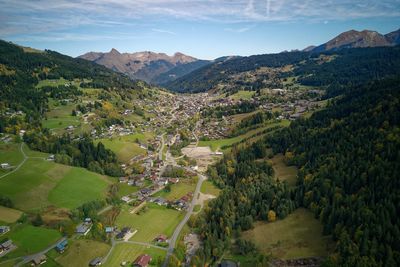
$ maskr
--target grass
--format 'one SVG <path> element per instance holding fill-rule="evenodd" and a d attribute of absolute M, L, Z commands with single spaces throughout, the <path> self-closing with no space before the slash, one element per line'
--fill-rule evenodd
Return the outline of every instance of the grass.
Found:
<path fill-rule="evenodd" d="M 151 242 L 158 234 L 164 234 L 170 237 L 178 224 L 182 219 L 185 213 L 177 211 L 173 209 L 169 209 L 165 207 L 161 207 L 155 204 L 147 204 L 148 210 L 140 215 L 136 214 L 132 214 L 129 212 L 129 208 L 125 206 L 122 210 L 116 221 L 116 226 L 120 227 L 129 226 L 139 231 L 130 239 L 134 241 Z"/>
<path fill-rule="evenodd" d="M 23 160 L 23 156 L 20 150 L 20 144 L 0 144 L 0 163 L 8 163 L 12 166 L 17 166 Z"/>
<path fill-rule="evenodd" d="M 132 263 L 136 258 L 142 254 L 147 254 L 151 256 L 152 260 L 149 266 L 161 266 L 166 254 L 166 251 L 157 248 L 147 247 L 140 245 L 128 243 L 120 243 L 115 246 L 110 256 L 103 266 L 111 266 L 109 267 L 117 266 L 121 266 L 120 264 L 123 262 L 128 262 Z"/>
<path fill-rule="evenodd" d="M 25 225 L 19 225 L 14 229 L 1 238 L 6 237 L 12 240 L 14 244 L 16 244 L 18 248 L 6 255 L 6 258 L 12 258 L 23 255 L 27 255 L 35 253 L 40 251 L 53 244 L 61 238 L 61 235 L 58 231 L 41 227 L 35 227 L 31 225 Z"/>
<path fill-rule="evenodd" d="M 139 187 L 135 186 L 131 186 L 125 183 L 119 183 L 118 186 L 119 189 L 117 193 L 117 196 L 120 198 L 127 195 L 138 191 L 139 189 Z"/>
<path fill-rule="evenodd" d="M 102 198 L 105 197 L 105 193 L 108 186 L 110 182 L 100 175 L 86 170 L 82 168 L 76 168 L 72 167 L 66 174 L 63 178 L 55 187 L 49 194 L 49 201 L 59 207 L 72 208 L 78 207 L 81 203 Z"/>
<path fill-rule="evenodd" d="M 119 161 L 123 162 L 127 162 L 133 157 L 138 155 L 142 155 L 146 153 L 145 149 L 140 148 L 138 144 L 131 141 L 125 141 L 122 137 L 120 138 L 106 139 L 102 139 L 96 140 L 96 144 L 98 142 L 102 142 L 106 148 L 110 149 L 111 150 L 116 154 Z"/>
<path fill-rule="evenodd" d="M 108 252 L 110 248 L 110 245 L 100 242 L 87 239 L 82 239 L 76 240 L 70 242 L 69 246 L 65 252 L 55 259 L 57 262 L 63 266 L 88 266 L 89 262 L 93 259 L 97 257 L 104 257 Z"/>
<path fill-rule="evenodd" d="M 17 171 L 1 179 L 0 180 L 0 191 L 4 195 L 10 197 L 16 208 L 25 211 L 34 211 L 51 205 L 55 205 L 61 207 L 73 208 L 87 201 L 105 197 L 108 182 L 100 175 L 88 171 L 84 169 L 59 164 L 41 159 L 28 159 L 22 167 Z"/>
<path fill-rule="evenodd" d="M 179 199 L 188 193 L 191 192 L 193 193 L 195 190 L 197 179 L 180 179 L 179 183 L 171 185 L 171 191 L 167 192 L 163 190 L 159 191 L 158 193 L 153 196 L 157 197 L 162 197 L 168 200 L 175 200 Z"/>
<path fill-rule="evenodd" d="M 255 91 L 247 91 L 241 90 L 234 94 L 229 96 L 230 99 L 237 100 L 241 100 L 239 99 L 246 100 L 250 100 L 253 96 L 255 93 Z"/>
<path fill-rule="evenodd" d="M 222 139 L 206 141 L 200 141 L 198 146 L 209 146 L 213 152 L 214 151 L 221 150 L 223 146 L 224 147 L 228 147 L 243 140 L 243 139 L 248 138 L 261 132 L 269 128 L 277 126 L 287 126 L 289 122 L 287 121 L 280 121 L 280 122 L 268 124 L 267 126 L 257 128 L 249 131 L 241 135 L 235 137 Z"/>
<path fill-rule="evenodd" d="M 267 254 L 271 253 L 275 257 L 285 259 L 290 259 L 320 256 L 326 256 L 331 250 L 331 242 L 329 236 L 322 236 L 322 226 L 320 222 L 316 220 L 311 212 L 302 208 L 295 211 L 284 219 L 271 223 L 261 222 L 257 222 L 254 228 L 248 231 L 242 233 L 243 238 L 254 242 L 261 252 Z"/>
<path fill-rule="evenodd" d="M 202 205 L 198 204 L 194 206 L 193 211 L 194 212 L 199 212 L 201 210 L 201 206 Z"/>
<path fill-rule="evenodd" d="M 284 160 L 284 156 L 281 154 L 277 154 L 268 161 L 272 164 L 272 165 L 274 172 L 274 178 L 278 179 L 281 181 L 285 181 L 287 182 L 289 186 L 294 186 L 296 183 L 296 179 L 298 171 L 297 167 L 293 166 L 287 166 Z"/>
<path fill-rule="evenodd" d="M 201 192 L 205 194 L 211 194 L 209 195 L 219 196 L 221 190 L 214 185 L 211 181 L 207 180 L 202 183 L 202 185 L 200 191 Z"/>
<path fill-rule="evenodd" d="M 9 208 L 2 206 L 0 206 L 0 221 L 7 223 L 13 223 L 15 222 L 21 217 L 22 213 L 21 211 Z"/>

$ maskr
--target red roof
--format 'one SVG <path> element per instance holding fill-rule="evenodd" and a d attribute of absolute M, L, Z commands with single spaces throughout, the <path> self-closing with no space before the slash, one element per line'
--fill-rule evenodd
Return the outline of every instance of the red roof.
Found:
<path fill-rule="evenodd" d="M 134 265 L 137 266 L 146 267 L 148 265 L 152 258 L 147 254 L 143 254 L 136 258 L 135 262 L 134 260 Z"/>

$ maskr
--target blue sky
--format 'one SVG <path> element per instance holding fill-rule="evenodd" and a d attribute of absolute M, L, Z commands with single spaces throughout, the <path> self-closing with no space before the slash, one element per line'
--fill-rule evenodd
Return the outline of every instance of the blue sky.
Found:
<path fill-rule="evenodd" d="M 279 52 L 284 50 L 301 49 L 312 44 L 320 44 L 327 41 L 342 32 L 352 29 L 360 30 L 367 29 L 375 30 L 381 33 L 387 33 L 400 28 L 400 0 L 264 0 L 260 1 L 252 0 L 112 0 L 76 0 L 72 1 L 62 0 L 0 0 L 0 38 L 23 45 L 41 49 L 49 49 L 73 56 L 77 56 L 89 51 L 108 51 L 113 47 L 121 52 L 152 51 L 170 54 L 179 51 L 199 58 L 210 59 L 226 55 L 246 55 Z"/>

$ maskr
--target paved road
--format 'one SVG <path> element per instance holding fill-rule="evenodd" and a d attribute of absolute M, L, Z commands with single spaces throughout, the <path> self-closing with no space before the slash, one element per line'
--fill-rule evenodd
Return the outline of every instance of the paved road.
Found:
<path fill-rule="evenodd" d="M 23 147 L 24 143 L 21 143 L 20 148 L 20 150 L 23 156 L 23 161 L 19 164 L 18 164 L 16 168 L 9 172 L 0 176 L 0 179 L 9 175 L 19 170 L 26 161 L 28 158 L 23 150 Z"/>
<path fill-rule="evenodd" d="M 163 150 L 165 145 L 164 141 L 164 137 L 165 133 L 164 132 L 161 136 L 161 144 L 158 157 L 159 157 L 159 160 L 162 160 L 163 158 Z"/>
<path fill-rule="evenodd" d="M 49 252 L 51 250 L 56 247 L 57 244 L 67 239 L 64 237 L 60 239 L 57 242 L 52 245 L 48 247 L 44 250 L 35 254 L 29 255 L 28 256 L 24 256 L 22 261 L 15 265 L 16 267 L 21 266 L 27 263 L 28 263 L 33 260 L 33 258 L 39 255 L 45 254 Z"/>
<path fill-rule="evenodd" d="M 193 211 L 197 198 L 197 196 L 200 190 L 201 186 L 203 182 L 206 178 L 203 174 L 198 174 L 199 178 L 195 191 L 193 195 L 193 198 L 188 210 L 185 216 L 176 228 L 171 238 L 170 237 L 169 245 L 166 257 L 164 262 L 162 266 L 167 267 L 168 265 L 169 259 L 173 252 L 175 247 L 175 245 L 180 233 L 187 222 L 193 213 Z"/>

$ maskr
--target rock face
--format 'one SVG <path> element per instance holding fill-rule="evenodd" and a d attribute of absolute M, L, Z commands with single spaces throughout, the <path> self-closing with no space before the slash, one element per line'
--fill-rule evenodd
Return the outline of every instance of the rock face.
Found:
<path fill-rule="evenodd" d="M 156 53 L 148 51 L 132 53 L 121 53 L 114 48 L 109 52 L 104 53 L 100 52 L 90 52 L 78 57 L 92 61 L 118 72 L 124 73 L 135 79 L 139 79 L 151 82 L 161 74 L 169 71 L 178 66 L 191 63 L 198 61 L 198 59 L 178 52 L 171 57 L 164 53 Z"/>
<path fill-rule="evenodd" d="M 323 44 L 313 48 L 307 47 L 304 51 L 322 52 L 323 51 L 337 50 L 345 48 L 354 48 L 369 47 L 388 46 L 392 46 L 400 44 L 400 28 L 399 30 L 383 35 L 375 31 L 365 30 L 361 31 L 351 30 L 340 34 L 331 40 Z"/>

